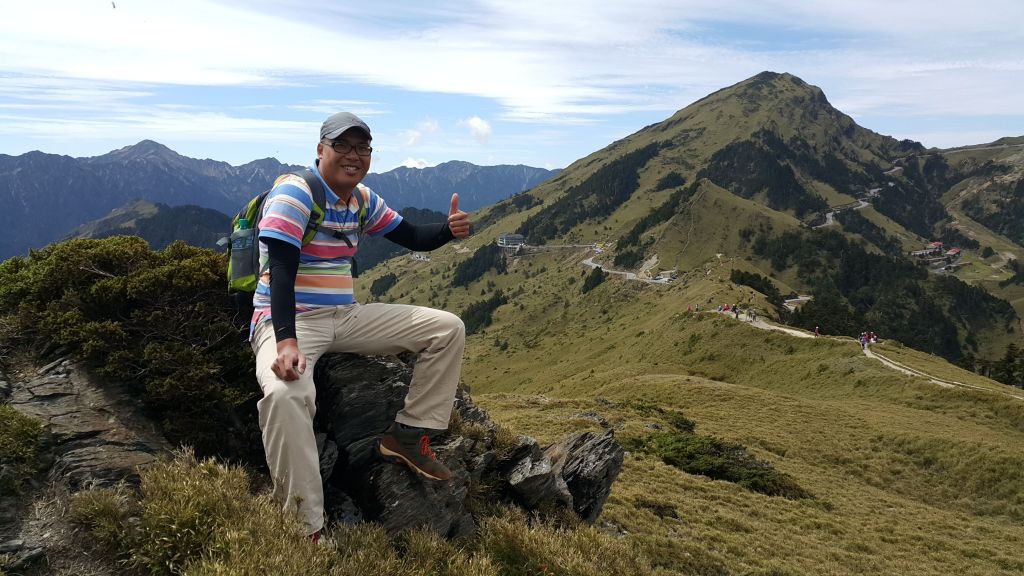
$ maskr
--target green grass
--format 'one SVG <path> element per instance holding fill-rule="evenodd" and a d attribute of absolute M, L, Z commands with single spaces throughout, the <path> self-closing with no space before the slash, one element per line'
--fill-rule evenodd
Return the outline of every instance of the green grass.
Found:
<path fill-rule="evenodd" d="M 23 415 L 7 404 L 0 404 L 0 493 L 7 494 L 17 493 L 26 478 L 35 472 L 40 451 L 43 447 L 43 423 L 36 419 Z"/>
<path fill-rule="evenodd" d="M 198 461 L 188 452 L 181 452 L 172 460 L 141 471 L 141 495 L 124 488 L 86 491 L 75 495 L 70 511 L 76 522 L 89 528 L 108 552 L 133 570 L 151 574 L 180 574 L 189 576 L 244 575 L 306 576 L 310 574 L 377 576 L 532 576 L 537 574 L 575 576 L 627 576 L 656 573 L 646 556 L 631 541 L 616 538 L 590 526 L 530 518 L 510 508 L 496 508 L 491 515 L 481 516 L 477 535 L 454 543 L 424 531 L 406 531 L 392 538 L 373 523 L 327 530 L 319 546 L 306 539 L 296 518 L 283 514 L 267 494 L 252 494 L 245 471 L 209 460 Z"/>
<path fill-rule="evenodd" d="M 1001 393 L 1007 392 L 1024 397 L 1024 390 L 1014 388 L 951 364 L 939 357 L 904 346 L 898 342 L 882 342 L 872 346 L 872 349 L 890 359 L 910 367 L 949 381 L 958 382 L 991 390 Z"/>
<path fill-rule="evenodd" d="M 862 355 L 858 345 L 848 340 L 802 339 L 761 331 L 722 316 L 685 313 L 688 303 L 759 302 L 757 295 L 718 278 L 726 263 L 671 286 L 648 286 L 612 278 L 584 297 L 568 296 L 564 275 L 572 259 L 546 256 L 547 272 L 525 279 L 514 269 L 501 281 L 525 287 L 511 307 L 499 308 L 487 333 L 470 339 L 464 375 L 478 402 L 502 423 L 548 443 L 578 430 L 601 430 L 598 415 L 623 438 L 651 435 L 653 424 L 666 425 L 661 418 L 629 408 L 638 402 L 680 412 L 695 423 L 699 432 L 742 446 L 814 495 L 813 499 L 794 501 L 759 495 L 732 483 L 686 473 L 664 463 L 661 457 L 632 452 L 601 518 L 622 530 L 662 568 L 681 574 L 795 574 L 932 573 L 1012 574 L 1024 569 L 1014 542 L 1024 536 L 1024 403 L 984 391 L 942 388 L 923 379 L 899 374 Z M 887 344 L 878 349 L 911 366 L 968 383 L 1001 387 L 930 356 Z M 672 509 L 678 518 L 655 512 Z"/>

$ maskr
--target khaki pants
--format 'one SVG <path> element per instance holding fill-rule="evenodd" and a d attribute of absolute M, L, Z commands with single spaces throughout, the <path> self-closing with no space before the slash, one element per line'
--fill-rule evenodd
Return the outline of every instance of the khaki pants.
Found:
<path fill-rule="evenodd" d="M 357 304 L 320 309 L 297 315 L 296 331 L 299 348 L 307 358 L 307 368 L 298 380 L 282 381 L 270 369 L 277 356 L 275 336 L 270 322 L 263 322 L 254 333 L 252 345 L 256 355 L 256 374 L 264 395 L 258 403 L 259 419 L 268 466 L 274 482 L 274 496 L 282 502 L 286 511 L 297 511 L 311 534 L 321 529 L 324 522 L 323 486 L 319 471 L 319 459 L 312 426 L 315 410 L 314 364 L 324 353 L 393 354 L 409 351 L 419 353 L 403 409 L 396 415 L 396 421 L 410 426 L 434 429 L 447 429 L 459 378 L 465 342 L 465 328 L 460 318 L 448 312 L 417 306 L 375 303 L 363 305 Z"/>

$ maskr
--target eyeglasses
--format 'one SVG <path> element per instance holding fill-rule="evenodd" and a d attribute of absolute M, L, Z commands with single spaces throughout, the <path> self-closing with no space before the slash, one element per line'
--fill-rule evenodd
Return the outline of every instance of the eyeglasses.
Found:
<path fill-rule="evenodd" d="M 370 156 L 373 150 L 371 146 L 364 144 L 351 145 L 351 144 L 343 140 L 334 140 L 336 141 L 323 140 L 322 142 L 333 149 L 336 153 L 344 155 L 355 149 L 357 156 Z"/>

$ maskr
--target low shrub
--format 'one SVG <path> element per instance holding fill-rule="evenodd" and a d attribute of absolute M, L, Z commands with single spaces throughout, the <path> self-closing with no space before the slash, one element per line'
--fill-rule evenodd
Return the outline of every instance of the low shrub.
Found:
<path fill-rule="evenodd" d="M 136 397 L 160 424 L 171 442 L 187 442 L 201 453 L 249 457 L 259 462 L 262 453 L 253 453 L 260 445 L 254 412 L 259 390 L 253 371 L 252 351 L 245 341 L 247 334 L 232 326 L 234 311 L 226 290 L 226 259 L 223 254 L 177 242 L 160 251 L 152 251 L 144 240 L 129 235 L 97 240 L 75 240 L 52 244 L 23 258 L 16 257 L 0 263 L 0 314 L 7 317 L 0 324 L 0 345 L 32 349 L 62 345 L 90 364 L 100 375 L 124 384 L 129 395 Z"/>
<path fill-rule="evenodd" d="M 18 493 L 26 477 L 31 476 L 36 470 L 39 454 L 43 446 L 43 422 L 22 414 L 4 403 L 0 408 L 0 493 L 5 494 Z"/>
<path fill-rule="evenodd" d="M 691 474 L 696 474 L 719 480 L 733 482 L 749 490 L 772 496 L 780 496 L 792 499 L 807 498 L 811 495 L 798 485 L 793 478 L 774 469 L 769 462 L 759 460 L 748 452 L 743 446 L 712 437 L 681 430 L 675 430 L 652 434 L 643 438 L 625 438 L 623 443 L 627 450 L 650 454 L 659 458 L 665 463 Z"/>

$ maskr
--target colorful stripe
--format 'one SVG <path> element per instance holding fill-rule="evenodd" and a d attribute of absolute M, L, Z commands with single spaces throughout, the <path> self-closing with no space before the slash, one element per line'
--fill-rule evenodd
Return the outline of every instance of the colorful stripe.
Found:
<path fill-rule="evenodd" d="M 302 240 L 313 205 L 312 194 L 302 177 L 288 175 L 279 177 L 267 198 L 260 224 L 259 239 L 271 238 L 284 241 L 300 248 L 300 263 L 295 284 L 296 312 L 301 313 L 324 307 L 356 303 L 351 272 L 351 262 L 358 249 L 358 203 L 353 196 L 345 206 L 323 180 L 315 165 L 311 169 L 321 181 L 325 191 L 326 205 L 325 217 L 320 229 L 309 244 L 302 246 Z M 383 199 L 361 183 L 353 192 L 362 194 L 368 207 L 364 233 L 376 237 L 386 235 L 402 221 L 401 215 L 387 206 Z M 270 319 L 270 275 L 268 271 L 261 276 L 253 300 L 255 309 L 252 321 L 252 332 L 259 323 Z M 260 263 L 264 268 L 268 259 L 266 244 L 260 241 Z M 331 235 L 329 231 L 344 231 L 353 247 Z"/>

